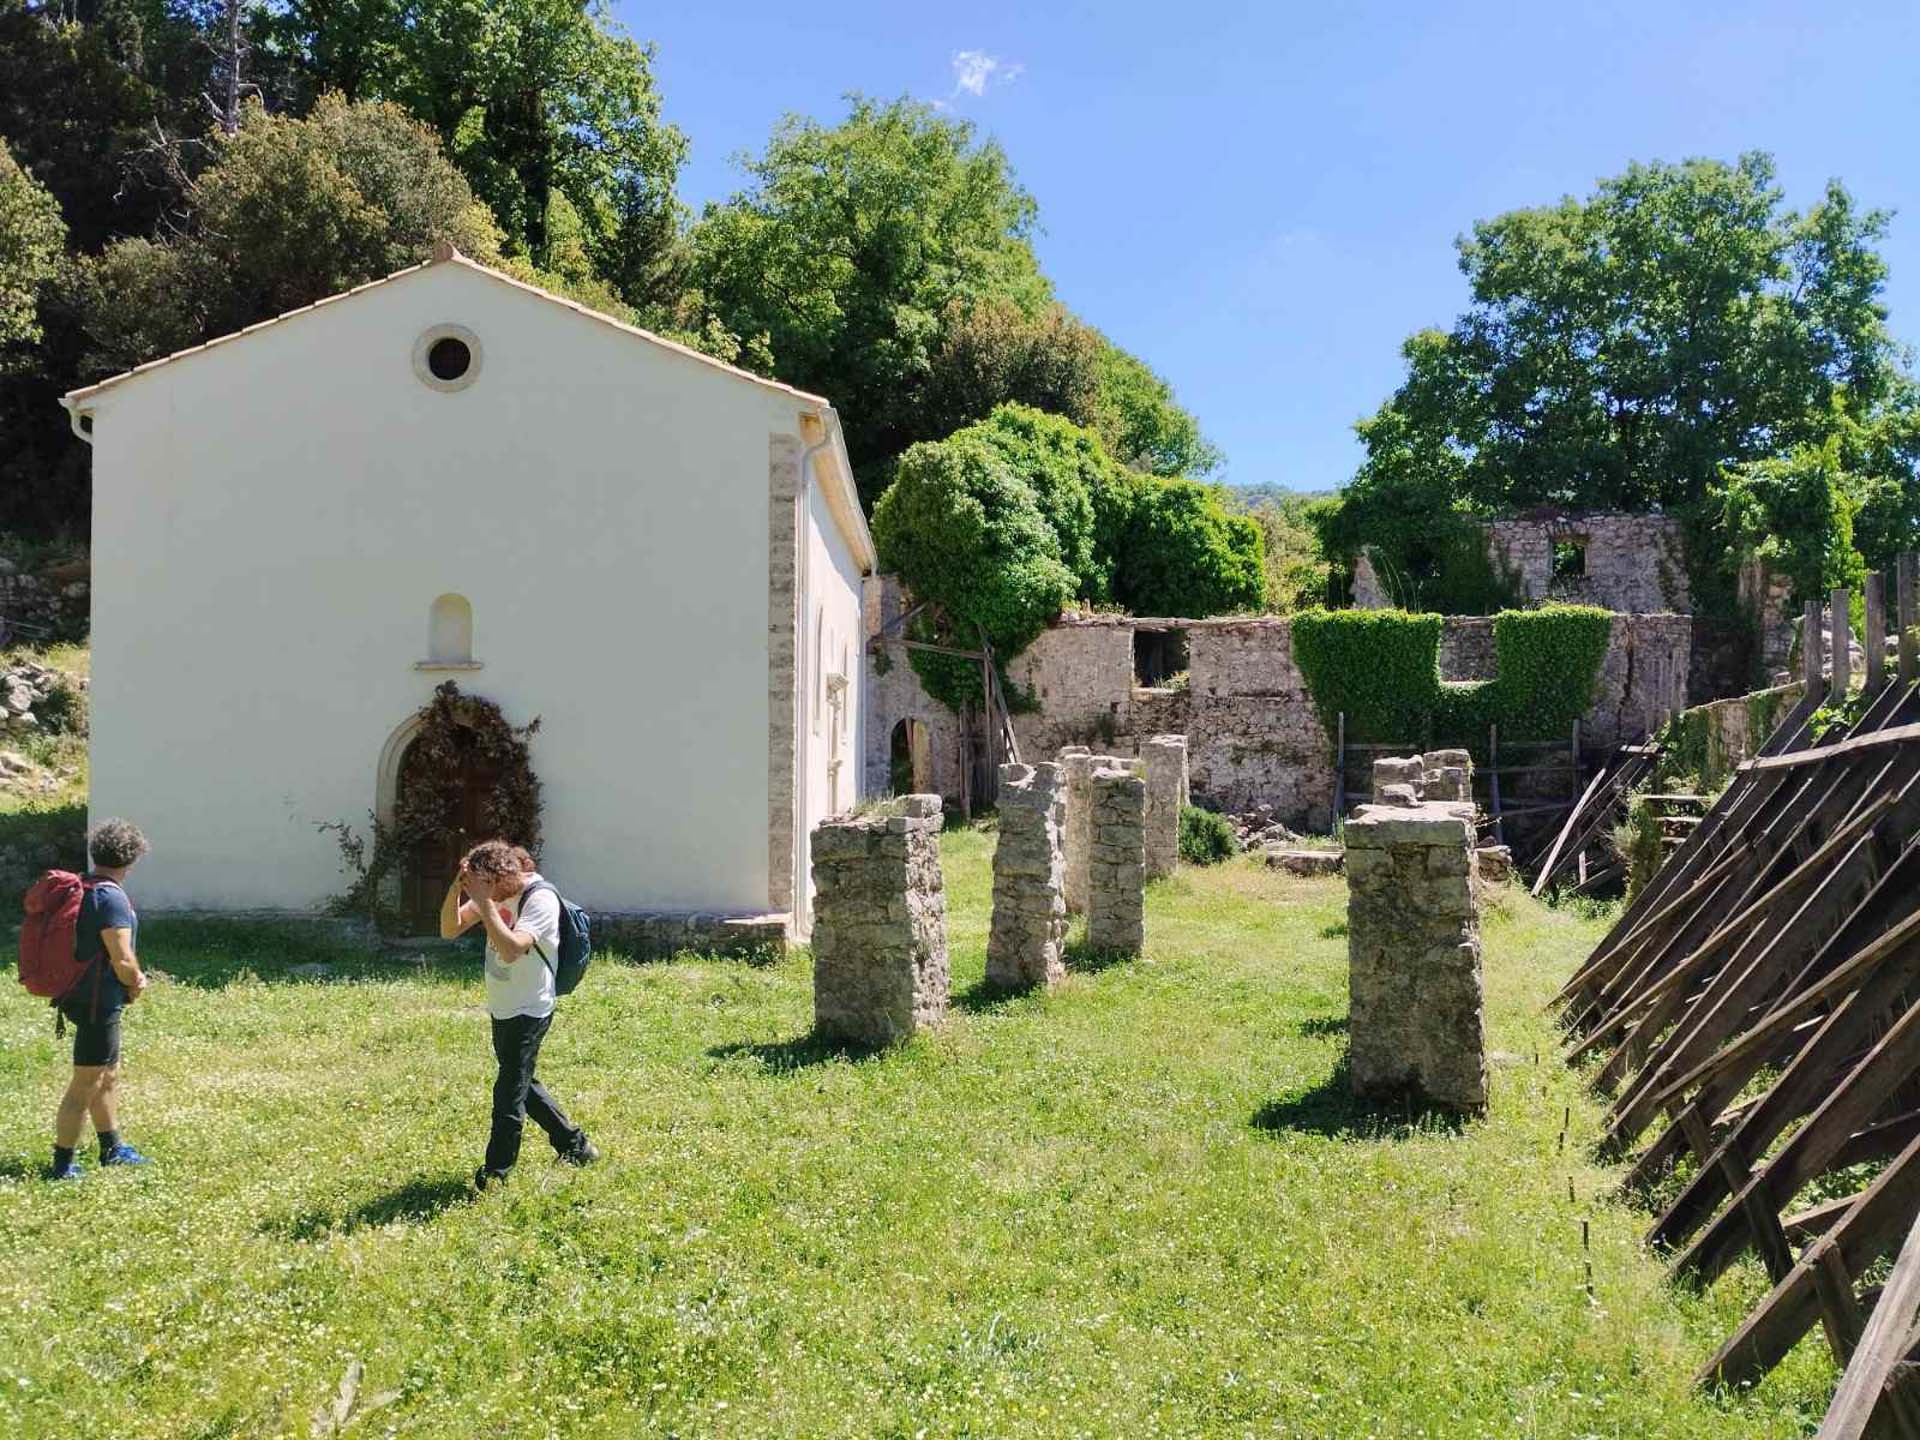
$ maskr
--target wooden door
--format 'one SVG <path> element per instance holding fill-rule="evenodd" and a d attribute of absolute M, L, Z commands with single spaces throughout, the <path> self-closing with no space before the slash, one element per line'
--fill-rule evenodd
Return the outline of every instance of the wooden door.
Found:
<path fill-rule="evenodd" d="M 496 770 L 461 763 L 458 770 L 457 827 L 454 833 L 414 843 L 403 858 L 401 870 L 401 906 L 410 934 L 437 934 L 439 910 L 446 890 L 458 868 L 460 857 L 472 846 L 493 836 L 484 830 L 487 804 L 500 778 Z M 409 747 L 401 763 L 398 792 L 403 801 L 411 787 L 426 778 L 419 773 L 416 744 Z"/>

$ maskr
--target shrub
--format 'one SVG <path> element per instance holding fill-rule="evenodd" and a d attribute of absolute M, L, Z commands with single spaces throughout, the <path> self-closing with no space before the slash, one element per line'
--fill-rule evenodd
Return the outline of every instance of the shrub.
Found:
<path fill-rule="evenodd" d="M 1260 526 L 1247 516 L 1229 514 L 1214 489 L 1193 481 L 1142 479 L 1137 485 L 1113 567 L 1115 598 L 1136 615 L 1198 617 L 1259 607 L 1265 587 L 1264 541 Z"/>
<path fill-rule="evenodd" d="M 1631 902 L 1658 871 L 1664 857 L 1662 829 L 1658 813 L 1642 793 L 1631 800 L 1625 822 L 1614 830 L 1614 845 L 1626 868 L 1626 901 Z"/>
<path fill-rule="evenodd" d="M 1183 807 L 1180 817 L 1179 850 L 1181 860 L 1191 864 L 1205 866 L 1222 862 L 1238 852 L 1239 844 L 1231 824 L 1222 815 L 1194 806 Z"/>

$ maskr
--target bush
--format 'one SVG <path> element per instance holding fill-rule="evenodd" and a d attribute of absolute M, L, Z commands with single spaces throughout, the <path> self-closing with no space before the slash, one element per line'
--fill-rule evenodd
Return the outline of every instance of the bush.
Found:
<path fill-rule="evenodd" d="M 1615 847 L 1626 868 L 1626 901 L 1630 903 L 1659 870 L 1664 858 L 1662 827 L 1655 807 L 1642 795 L 1635 795 L 1630 803 L 1625 822 L 1614 830 L 1613 838 Z"/>
<path fill-rule="evenodd" d="M 1260 526 L 1247 516 L 1229 514 L 1214 489 L 1193 481 L 1141 479 L 1137 486 L 1113 568 L 1115 597 L 1135 615 L 1199 617 L 1260 607 L 1265 587 L 1264 541 Z"/>
<path fill-rule="evenodd" d="M 1238 852 L 1239 844 L 1231 824 L 1222 815 L 1194 806 L 1183 807 L 1180 818 L 1179 841 L 1180 858 L 1187 863 L 1203 866 L 1216 864 L 1228 859 Z"/>

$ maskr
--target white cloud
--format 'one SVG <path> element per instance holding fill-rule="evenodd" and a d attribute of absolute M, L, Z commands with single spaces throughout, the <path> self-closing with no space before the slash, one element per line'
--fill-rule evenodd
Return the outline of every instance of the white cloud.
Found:
<path fill-rule="evenodd" d="M 982 97 L 990 87 L 1011 83 L 1023 73 L 1024 65 L 1009 63 L 985 51 L 970 49 L 956 52 L 951 61 L 955 85 L 949 100 L 964 94 L 975 97 Z"/>

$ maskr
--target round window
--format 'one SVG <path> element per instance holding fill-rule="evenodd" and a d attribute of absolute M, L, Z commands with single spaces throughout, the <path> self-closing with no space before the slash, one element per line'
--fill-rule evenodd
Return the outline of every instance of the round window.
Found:
<path fill-rule="evenodd" d="M 439 325 L 419 336 L 414 348 L 413 361 L 415 373 L 428 386 L 444 392 L 458 391 L 473 383 L 481 368 L 482 350 L 478 337 L 464 327 L 453 325 Z"/>
<path fill-rule="evenodd" d="M 443 337 L 433 343 L 428 352 L 428 367 L 434 377 L 442 381 L 454 381 L 464 376 L 470 367 L 472 358 L 470 347 L 463 341 L 454 337 Z"/>

